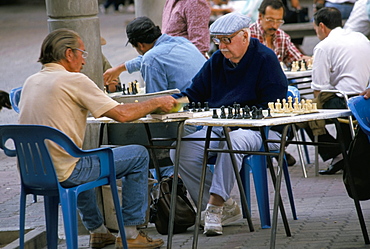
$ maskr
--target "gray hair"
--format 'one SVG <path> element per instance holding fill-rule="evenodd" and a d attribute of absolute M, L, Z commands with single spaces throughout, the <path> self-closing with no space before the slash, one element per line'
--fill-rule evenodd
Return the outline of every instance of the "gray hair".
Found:
<path fill-rule="evenodd" d="M 40 56 L 37 62 L 41 62 L 43 64 L 57 62 L 61 60 L 66 58 L 65 55 L 65 51 L 69 48 L 74 49 L 79 48 L 80 44 L 79 40 L 81 39 L 78 33 L 72 30 L 66 29 L 58 29 L 53 31 L 47 35 L 42 44 Z"/>

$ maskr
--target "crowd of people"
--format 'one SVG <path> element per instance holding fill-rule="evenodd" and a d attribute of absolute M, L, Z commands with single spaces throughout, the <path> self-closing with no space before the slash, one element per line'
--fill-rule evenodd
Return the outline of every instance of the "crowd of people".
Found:
<path fill-rule="evenodd" d="M 58 29 L 49 33 L 42 43 L 39 60 L 42 65 L 41 71 L 29 77 L 24 84 L 19 105 L 21 124 L 38 124 L 52 126 L 64 132 L 81 148 L 84 137 L 88 112 L 96 118 L 105 116 L 120 122 L 128 122 L 142 117 L 156 110 L 168 112 L 177 104 L 177 99 L 186 96 L 190 102 L 208 102 L 210 108 L 217 108 L 235 103 L 267 109 L 267 104 L 286 97 L 288 82 L 281 65 L 282 61 L 288 68 L 293 61 L 309 59 L 310 56 L 302 54 L 291 41 L 290 37 L 280 28 L 284 23 L 285 7 L 281 0 L 263 0 L 258 8 L 258 18 L 254 21 L 246 15 L 231 10 L 217 18 L 209 25 L 211 13 L 215 11 L 207 0 L 167 0 L 163 12 L 162 29 L 147 17 L 137 17 L 126 26 L 128 41 L 140 56 L 106 69 L 103 76 L 105 85 L 117 84 L 120 74 L 125 71 L 129 73 L 140 71 L 146 83 L 146 93 L 178 88 L 182 92 L 173 96 L 157 97 L 140 103 L 120 104 L 112 99 L 89 78 L 80 72 L 88 55 L 82 38 L 74 31 L 67 29 Z M 355 7 L 352 14 L 347 14 L 349 3 L 333 3 L 326 1 L 325 6 L 321 6 L 313 16 L 314 29 L 320 41 L 313 50 L 312 88 L 316 96 L 320 96 L 320 91 L 329 89 L 342 91 L 351 96 L 362 94 L 368 97 L 370 93 L 367 89 L 370 76 L 370 44 L 368 38 L 359 31 L 369 30 L 369 14 Z M 158 248 L 164 244 L 164 240 L 151 238 L 143 231 L 136 228 L 145 222 L 148 197 L 149 154 L 144 146 L 130 145 L 113 148 L 117 179 L 122 179 L 122 210 L 125 226 L 125 232 L 129 248 Z M 229 154 L 210 154 L 217 157 L 213 171 L 206 172 L 205 193 L 202 203 L 204 234 L 209 236 L 222 235 L 223 226 L 242 217 L 240 206 L 229 196 L 236 180 Z M 50 145 L 50 150 L 61 186 L 70 187 L 97 179 L 100 163 L 96 157 L 88 157 L 77 160 L 56 146 Z M 90 233 L 90 248 L 102 248 L 115 242 L 117 248 L 123 248 L 120 233 L 116 237 L 105 227 L 103 217 L 98 207 L 94 191 L 85 191 L 79 196 L 78 207 L 84 225 Z M 199 188 L 199 179 L 202 166 L 204 141 L 185 141 L 181 144 L 179 174 L 196 204 Z M 232 147 L 247 151 L 259 151 L 263 142 L 259 131 L 238 127 L 230 132 Z M 339 151 L 318 147 L 323 161 L 332 159 L 331 166 L 321 174 L 333 174 L 342 168 L 343 161 Z M 323 103 L 323 108 L 345 108 L 344 98 L 334 94 Z M 198 128 L 187 132 L 186 138 L 205 138 L 206 127 Z M 281 127 L 275 126 L 269 132 L 269 138 L 281 139 Z M 366 21 L 360 29 L 357 24 L 349 20 L 359 14 Z M 211 148 L 227 148 L 225 142 L 211 141 Z M 319 135 L 319 141 L 336 141 L 327 133 Z M 210 38 L 219 48 L 209 57 Z M 211 135 L 215 138 L 223 136 L 222 129 L 213 128 Z M 236 154 L 236 161 L 240 171 L 244 154 Z M 271 143 L 268 149 L 279 150 L 279 143 Z M 2 105 L 9 108 L 11 103 L 1 97 Z M 342 28 L 342 20 L 349 17 L 347 27 Z M 118 5 L 113 1 L 106 1 L 105 10 L 112 3 Z M 171 159 L 175 158 L 175 150 L 170 150 Z M 346 140 L 346 147 L 351 142 L 349 134 Z M 358 0 L 356 4 L 365 4 L 366 0 Z M 348 125 L 342 128 L 348 131 Z"/>

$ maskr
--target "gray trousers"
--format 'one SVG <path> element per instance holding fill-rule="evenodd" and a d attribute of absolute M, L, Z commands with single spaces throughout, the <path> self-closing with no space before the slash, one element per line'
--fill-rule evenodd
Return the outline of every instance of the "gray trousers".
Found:
<path fill-rule="evenodd" d="M 202 166 L 205 141 L 181 141 L 179 164 L 179 173 L 193 201 L 197 204 Z M 236 180 L 230 156 L 228 153 L 218 153 L 213 174 L 211 170 L 207 170 L 204 190 L 204 196 L 202 202 L 202 210 L 205 209 L 211 193 L 221 196 L 225 201 L 230 198 L 230 193 L 234 186 Z M 249 151 L 260 151 L 262 144 L 262 139 L 259 131 L 244 129 L 238 129 L 229 133 L 233 149 Z M 207 126 L 202 129 L 184 137 L 188 138 L 205 138 Z M 210 148 L 218 148 L 227 149 L 227 145 L 225 141 L 211 141 Z M 223 136 L 222 127 L 213 127 L 211 137 L 215 138 Z M 235 154 L 236 161 L 239 171 L 241 170 L 244 154 Z M 270 131 L 268 137 L 272 139 L 280 140 L 281 134 L 275 131 Z M 269 150 L 279 150 L 280 143 L 269 143 Z M 170 150 L 170 156 L 173 162 L 175 158 L 175 150 Z M 215 156 L 217 153 L 209 153 L 209 157 Z"/>

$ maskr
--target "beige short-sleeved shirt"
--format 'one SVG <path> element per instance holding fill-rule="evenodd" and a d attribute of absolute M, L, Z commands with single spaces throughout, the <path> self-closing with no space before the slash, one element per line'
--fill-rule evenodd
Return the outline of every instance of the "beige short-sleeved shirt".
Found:
<path fill-rule="evenodd" d="M 85 74 L 69 72 L 59 64 L 54 63 L 44 64 L 43 70 L 29 77 L 24 84 L 19 105 L 20 109 L 20 124 L 36 124 L 50 126 L 58 129 L 62 131 L 66 134 L 81 148 L 84 140 L 88 110 L 97 118 L 119 104 L 109 97 L 91 80 Z M 53 144 L 50 149 L 56 171 L 60 182 L 66 180 L 72 172 L 78 159 L 72 157 L 59 147 Z"/>

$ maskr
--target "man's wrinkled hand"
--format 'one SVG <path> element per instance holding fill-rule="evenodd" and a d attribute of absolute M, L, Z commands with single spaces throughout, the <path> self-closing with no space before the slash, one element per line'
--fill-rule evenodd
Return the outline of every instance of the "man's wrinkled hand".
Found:
<path fill-rule="evenodd" d="M 363 95 L 365 99 L 369 99 L 370 97 L 370 88 L 367 89 L 361 93 L 359 94 L 362 95 Z"/>

